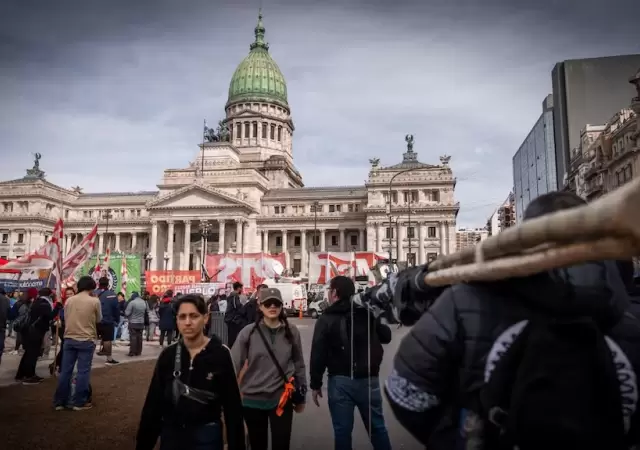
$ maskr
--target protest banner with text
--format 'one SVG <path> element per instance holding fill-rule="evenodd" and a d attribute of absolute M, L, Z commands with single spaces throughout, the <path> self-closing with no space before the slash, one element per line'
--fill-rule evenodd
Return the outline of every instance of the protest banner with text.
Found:
<path fill-rule="evenodd" d="M 169 271 L 145 271 L 146 286 L 146 290 L 152 295 L 162 296 L 167 290 L 175 290 L 176 285 L 187 285 L 200 283 L 201 279 L 201 275 L 200 271 L 169 270 Z"/>

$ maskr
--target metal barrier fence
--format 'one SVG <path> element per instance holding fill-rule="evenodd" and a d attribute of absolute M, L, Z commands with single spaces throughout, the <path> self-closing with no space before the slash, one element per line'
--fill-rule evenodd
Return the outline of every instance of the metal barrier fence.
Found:
<path fill-rule="evenodd" d="M 219 338 L 220 338 L 225 345 L 228 343 L 228 335 L 227 326 L 224 320 L 225 316 L 225 312 L 211 312 L 210 315 L 211 319 L 210 323 L 209 336 L 210 337 L 215 334 Z"/>

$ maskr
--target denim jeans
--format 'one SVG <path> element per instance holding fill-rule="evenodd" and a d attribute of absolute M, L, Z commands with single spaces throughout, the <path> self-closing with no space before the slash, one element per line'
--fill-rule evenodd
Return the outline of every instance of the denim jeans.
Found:
<path fill-rule="evenodd" d="M 62 365 L 54 398 L 54 406 L 64 406 L 68 405 L 77 406 L 82 406 L 87 403 L 89 396 L 89 385 L 92 362 L 96 344 L 92 341 L 78 341 L 71 339 L 64 339 Z M 76 388 L 74 398 L 69 400 L 71 389 L 71 384 L 74 368 L 77 362 Z"/>
<path fill-rule="evenodd" d="M 369 384 L 369 378 L 355 379 L 345 376 L 329 376 L 328 381 L 328 403 L 333 425 L 336 450 L 352 450 L 352 434 L 354 423 L 354 409 L 357 407 L 366 429 L 370 434 L 371 443 L 374 450 L 390 450 L 391 446 L 383 415 L 381 390 L 378 377 L 372 377 Z M 369 410 L 371 414 L 370 420 L 371 427 L 369 431 Z M 369 389 L 371 390 L 369 398 Z"/>

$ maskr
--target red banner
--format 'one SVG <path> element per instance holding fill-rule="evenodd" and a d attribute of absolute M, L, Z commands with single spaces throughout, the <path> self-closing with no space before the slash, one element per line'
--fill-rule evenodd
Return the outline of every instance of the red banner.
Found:
<path fill-rule="evenodd" d="M 176 284 L 190 284 L 199 283 L 201 280 L 201 275 L 200 271 L 191 271 L 174 270 L 170 271 L 145 271 L 146 285 L 146 290 L 151 294 L 161 296 L 168 290 L 173 290 Z"/>
<path fill-rule="evenodd" d="M 310 253 L 309 276 L 309 282 L 313 284 L 327 284 L 331 278 L 340 275 L 347 276 L 353 278 L 357 276 L 367 276 L 370 268 L 376 265 L 379 260 L 388 258 L 387 254 L 371 252 L 321 252 L 321 253 Z"/>
<path fill-rule="evenodd" d="M 285 262 L 285 258 L 284 254 L 273 255 L 266 253 L 254 253 L 236 254 L 229 253 L 221 255 L 206 255 L 206 269 L 212 282 L 219 282 L 226 283 L 239 281 L 243 284 L 245 289 L 253 289 L 265 279 L 270 278 L 275 278 L 284 268 Z"/>

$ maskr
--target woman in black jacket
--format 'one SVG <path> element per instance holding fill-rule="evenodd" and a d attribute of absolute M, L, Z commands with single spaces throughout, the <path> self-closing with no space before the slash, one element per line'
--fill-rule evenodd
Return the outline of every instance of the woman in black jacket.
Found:
<path fill-rule="evenodd" d="M 224 446 L 221 413 L 224 409 L 224 418 L 227 434 L 228 450 L 245 450 L 245 438 L 241 398 L 229 349 L 215 337 L 209 338 L 202 333 L 209 315 L 203 297 L 195 295 L 184 295 L 176 303 L 178 329 L 183 339 L 165 349 L 159 356 L 142 412 L 137 438 L 136 450 L 152 450 L 160 437 L 160 450 L 222 450 Z"/>

